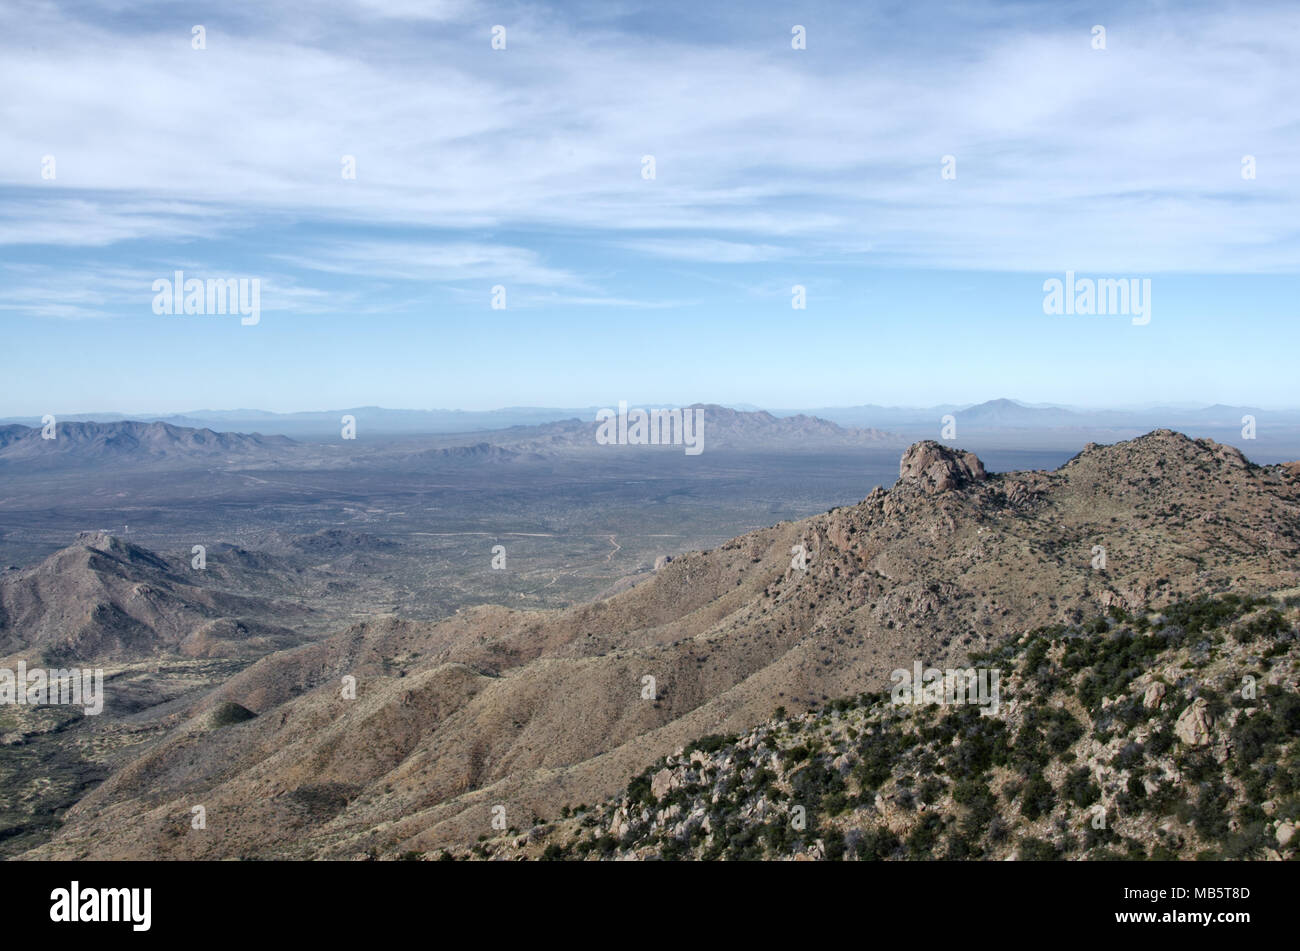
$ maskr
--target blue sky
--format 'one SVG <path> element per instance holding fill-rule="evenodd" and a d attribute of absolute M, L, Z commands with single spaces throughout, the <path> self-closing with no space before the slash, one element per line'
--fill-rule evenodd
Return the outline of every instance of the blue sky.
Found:
<path fill-rule="evenodd" d="M 492 3 L 354 0 L 332 4 L 7 3 L 0 13 L 0 322 L 4 343 L 0 415 L 248 407 L 285 411 L 364 405 L 434 408 L 712 401 L 784 407 L 971 402 L 994 397 L 1099 406 L 1167 401 L 1294 406 L 1300 289 L 1300 143 L 1294 64 L 1300 60 L 1300 8 L 1293 4 L 904 3 L 900 4 Z M 1043 281 L 1070 270 L 1084 277 L 1151 279 L 1152 320 L 1043 314 Z M 260 279 L 262 319 L 154 315 L 152 282 L 179 269 L 193 277 Z M 807 309 L 790 308 L 794 284 L 807 287 Z M 489 307 L 492 286 L 506 287 L 507 309 Z M 807 49 L 791 49 L 793 25 L 806 27 Z M 342 156 L 356 156 L 356 180 L 342 178 Z M 490 48 L 496 24 L 506 26 L 506 49 Z M 206 49 L 192 49 L 193 25 L 205 26 Z M 1106 49 L 1093 49 L 1093 26 L 1105 26 Z M 642 177 L 642 156 L 655 156 L 655 179 Z M 941 177 L 943 156 L 955 158 L 956 178 Z M 1255 158 L 1256 178 L 1240 174 L 1245 155 Z M 54 156 L 55 178 L 42 179 L 44 157 Z"/>

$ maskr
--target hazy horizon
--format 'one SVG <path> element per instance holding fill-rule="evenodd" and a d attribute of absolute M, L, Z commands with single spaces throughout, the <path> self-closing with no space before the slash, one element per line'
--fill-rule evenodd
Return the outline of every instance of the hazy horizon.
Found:
<path fill-rule="evenodd" d="M 682 407 L 694 405 L 713 405 L 744 412 L 762 411 L 776 414 L 814 413 L 818 411 L 875 408 L 886 411 L 914 411 L 955 408 L 968 409 L 991 403 L 1010 402 L 1027 409 L 1050 409 L 1082 413 L 1113 412 L 1147 412 L 1165 410 L 1192 412 L 1218 407 L 1258 409 L 1281 413 L 1300 412 L 1300 404 L 1284 405 L 1235 404 L 1219 402 L 1155 402 L 1140 404 L 1108 404 L 1088 405 L 1061 403 L 1031 403 L 1010 397 L 989 397 L 981 400 L 958 400 L 925 404 L 907 404 L 885 400 L 838 405 L 802 406 L 762 406 L 745 402 L 730 403 L 719 400 L 654 400 L 622 399 L 631 407 Z M 307 415 L 365 409 L 399 413 L 472 413 L 483 414 L 513 411 L 575 411 L 617 406 L 619 400 L 583 404 L 561 405 L 529 404 L 469 406 L 385 406 L 374 404 L 272 410 L 254 406 L 208 407 L 174 410 L 127 410 L 104 408 L 85 410 L 46 410 L 56 416 L 91 417 L 98 415 L 128 418 L 201 416 L 206 414 L 234 416 L 243 413 L 278 416 Z M 3 420 L 39 418 L 38 414 L 13 412 L 0 415 Z"/>

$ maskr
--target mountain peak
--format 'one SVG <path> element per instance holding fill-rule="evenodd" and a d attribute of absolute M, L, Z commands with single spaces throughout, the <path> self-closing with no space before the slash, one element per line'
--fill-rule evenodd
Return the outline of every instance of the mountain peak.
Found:
<path fill-rule="evenodd" d="M 123 547 L 125 543 L 107 531 L 101 530 L 80 531 L 75 538 L 75 545 L 105 551 Z"/>
<path fill-rule="evenodd" d="M 942 492 L 984 480 L 988 476 L 981 461 L 974 453 L 954 449 L 932 440 L 925 440 L 914 444 L 903 453 L 900 463 L 899 480 L 916 484 L 929 494 Z"/>
<path fill-rule="evenodd" d="M 93 550 L 112 557 L 122 562 L 137 565 L 147 565 L 161 571 L 169 571 L 170 568 L 165 559 L 151 551 L 104 530 L 80 531 L 76 537 L 74 544 L 53 554 L 50 558 L 58 561 L 61 554 L 65 559 L 69 555 L 85 550 Z"/>
<path fill-rule="evenodd" d="M 1244 455 L 1235 447 L 1206 438 L 1194 439 L 1178 431 L 1161 428 L 1129 440 L 1113 444 L 1088 443 L 1081 452 L 1065 465 L 1070 466 L 1084 460 L 1096 463 L 1118 465 L 1145 470 L 1154 465 L 1164 468 L 1171 464 L 1176 468 L 1189 469 L 1198 465 L 1219 465 L 1246 471 L 1251 465 Z"/>

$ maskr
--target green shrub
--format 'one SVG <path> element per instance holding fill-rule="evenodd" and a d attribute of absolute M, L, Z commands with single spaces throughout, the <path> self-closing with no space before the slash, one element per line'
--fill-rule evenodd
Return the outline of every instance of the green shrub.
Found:
<path fill-rule="evenodd" d="M 1055 804 L 1056 798 L 1055 792 L 1049 783 L 1040 775 L 1035 775 L 1029 779 L 1025 785 L 1021 794 L 1021 812 L 1029 821 L 1034 821 L 1051 812 Z"/>
<path fill-rule="evenodd" d="M 1062 792 L 1066 798 L 1081 808 L 1086 808 L 1099 800 L 1101 795 L 1100 787 L 1092 778 L 1090 770 L 1086 767 L 1081 767 L 1070 772 L 1064 782 L 1062 788 Z"/>

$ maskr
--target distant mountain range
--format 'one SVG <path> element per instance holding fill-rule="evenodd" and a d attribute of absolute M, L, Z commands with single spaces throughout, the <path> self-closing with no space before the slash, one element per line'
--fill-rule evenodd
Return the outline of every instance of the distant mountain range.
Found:
<path fill-rule="evenodd" d="M 320 457 L 320 446 L 299 442 L 286 436 L 219 432 L 160 422 L 59 420 L 52 440 L 44 438 L 41 428 L 13 425 L 0 427 L 0 469 L 53 469 L 61 466 L 167 464 L 268 464 Z M 358 410 L 356 452 L 326 464 L 364 464 L 377 461 L 407 469 L 487 462 L 502 462 L 578 452 L 652 448 L 685 451 L 680 435 L 674 447 L 602 446 L 596 439 L 598 423 L 593 419 L 572 419 L 471 433 L 395 439 L 371 443 L 372 421 Z M 702 448 L 745 451 L 846 449 L 855 447 L 903 445 L 904 437 L 872 429 L 850 428 L 810 416 L 777 417 L 765 412 L 740 412 L 716 405 L 690 407 L 703 411 Z M 332 441 L 339 442 L 340 431 L 336 426 Z"/>
<path fill-rule="evenodd" d="M 806 415 L 779 417 L 764 411 L 739 411 L 714 404 L 694 404 L 683 411 L 701 411 L 703 423 L 701 435 L 703 449 L 752 450 L 783 450 L 849 448 L 853 447 L 904 445 L 903 436 L 871 428 L 845 427 L 824 419 Z M 513 428 L 508 430 L 483 435 L 494 444 L 532 453 L 606 449 L 597 440 L 598 423 L 593 419 L 571 419 L 545 425 Z"/>
<path fill-rule="evenodd" d="M 1034 405 L 1001 397 L 981 403 L 906 407 L 866 404 L 857 406 L 766 410 L 772 418 L 810 417 L 853 428 L 914 431 L 937 429 L 941 416 L 953 414 L 963 429 L 1057 429 L 1149 431 L 1154 428 L 1196 429 L 1201 428 L 1240 429 L 1242 416 L 1254 415 L 1260 427 L 1300 426 L 1300 409 L 1269 410 L 1258 407 L 1216 404 L 1202 407 L 1179 405 L 1095 409 L 1052 405 Z M 298 438 L 335 438 L 339 432 L 343 415 L 353 416 L 369 435 L 397 435 L 479 433 L 572 420 L 594 421 L 599 407 L 512 407 L 483 411 L 390 409 L 370 406 L 308 412 L 276 413 L 253 409 L 199 410 L 178 414 L 123 414 L 108 412 L 70 414 L 59 417 L 61 422 L 161 422 L 175 427 L 283 435 Z M 40 425 L 36 417 L 10 417 L 0 424 Z M 764 412 L 753 406 L 730 406 L 735 413 Z M 649 408 L 664 407 L 664 403 L 631 403 Z"/>
<path fill-rule="evenodd" d="M 1268 410 L 1257 407 L 1216 404 L 1199 408 L 1168 406 L 1103 409 L 1030 405 L 1011 399 L 1002 398 L 971 405 L 939 405 L 925 408 L 866 405 L 854 407 L 818 408 L 804 411 L 846 426 L 869 425 L 894 429 L 937 428 L 942 417 L 949 414 L 955 416 L 959 431 L 975 429 L 1026 429 L 1127 430 L 1143 432 L 1156 428 L 1192 429 L 1197 428 L 1241 429 L 1243 416 L 1254 416 L 1259 426 L 1300 425 L 1300 410 Z"/>
<path fill-rule="evenodd" d="M 276 413 L 253 409 L 203 410 L 177 414 L 128 414 L 100 412 L 59 415 L 59 421 L 85 421 L 116 422 L 125 421 L 160 422 L 179 427 L 284 435 L 299 438 L 331 438 L 339 436 L 342 416 L 349 415 L 363 422 L 367 434 L 400 435 L 468 433 L 539 424 L 577 417 L 594 419 L 597 408 L 543 408 L 515 407 L 484 411 L 390 409 L 370 406 L 306 412 Z M 36 417 L 10 417 L 0 422 L 36 426 L 41 423 Z"/>
<path fill-rule="evenodd" d="M 357 409 L 325 413 L 279 415 L 246 411 L 211 413 L 211 425 L 293 429 L 297 434 L 222 431 L 161 421 L 57 419 L 57 439 L 44 439 L 40 426 L 0 425 L 0 473 L 45 472 L 68 466 L 251 467 L 329 468 L 384 465 L 399 471 L 443 470 L 477 465 L 527 463 L 554 457 L 616 450 L 620 459 L 639 452 L 686 452 L 680 433 L 671 446 L 601 445 L 596 411 L 544 421 L 546 415 L 570 410 L 510 409 L 479 414 Z M 900 448 L 919 439 L 942 437 L 943 443 L 959 442 L 980 450 L 1061 448 L 1076 451 L 1087 443 L 1129 439 L 1153 429 L 1170 428 L 1236 445 L 1258 462 L 1279 462 L 1300 455 L 1300 413 L 1218 404 L 1197 409 L 1175 407 L 1101 410 L 1029 405 L 1014 400 L 998 399 L 969 406 L 826 408 L 811 414 L 739 410 L 715 404 L 694 404 L 683 409 L 703 412 L 702 451 L 757 452 L 836 452 L 875 448 Z M 438 426 L 500 423 L 523 416 L 530 421 L 469 431 L 433 432 Z M 342 417 L 355 417 L 356 440 L 341 440 Z M 204 423 L 197 413 L 172 419 Z M 1255 432 L 1246 436 L 1243 419 L 1252 419 Z"/>
<path fill-rule="evenodd" d="M 266 454 L 292 447 L 296 443 L 286 437 L 222 432 L 176 426 L 160 422 L 117 421 L 105 422 L 62 421 L 57 424 L 55 438 L 45 439 L 41 427 L 10 425 L 0 427 L 0 465 L 17 463 L 40 466 L 58 466 L 123 461 L 135 464 L 148 461 L 193 459 L 197 457 L 216 459 L 244 458 L 257 454 Z"/>

